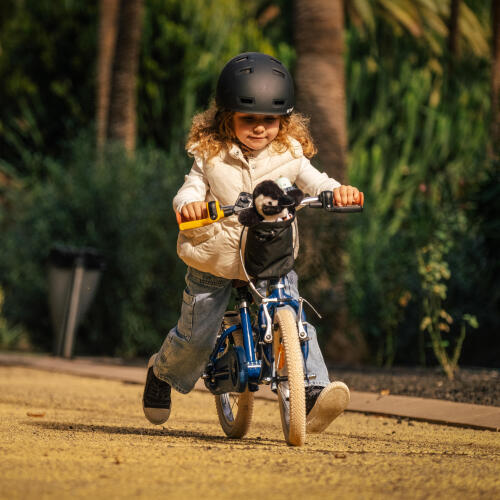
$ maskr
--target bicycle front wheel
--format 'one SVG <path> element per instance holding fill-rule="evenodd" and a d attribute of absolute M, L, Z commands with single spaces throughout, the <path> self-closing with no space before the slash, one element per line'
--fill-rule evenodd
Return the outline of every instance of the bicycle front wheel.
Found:
<path fill-rule="evenodd" d="M 305 443 L 306 433 L 306 416 L 303 359 L 295 317 L 291 310 L 287 308 L 280 308 L 276 310 L 273 346 L 274 363 L 277 380 L 277 390 L 282 426 L 285 439 L 288 445 L 301 446 Z"/>

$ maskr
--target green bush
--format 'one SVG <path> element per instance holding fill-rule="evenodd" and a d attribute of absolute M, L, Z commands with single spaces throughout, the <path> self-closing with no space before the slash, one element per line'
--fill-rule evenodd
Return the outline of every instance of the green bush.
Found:
<path fill-rule="evenodd" d="M 98 2 L 35 0 L 5 0 L 0 8 L 0 100 L 3 106 L 0 121 L 0 147 L 2 159 L 12 164 L 20 175 L 29 175 L 33 173 L 44 176 L 45 156 L 59 157 L 64 144 L 90 125 L 95 118 L 98 9 Z M 281 30 L 264 33 L 256 18 L 264 2 L 257 0 L 220 0 L 216 3 L 197 0 L 147 0 L 144 4 L 144 18 L 138 76 L 138 143 L 171 151 L 173 147 L 183 150 L 184 137 L 194 112 L 205 107 L 214 93 L 218 73 L 229 58 L 242 51 L 253 50 L 274 54 L 290 65 L 293 59 L 293 49 L 282 40 L 271 43 L 271 37 L 279 38 Z M 277 21 L 266 26 L 272 28 Z"/>
<path fill-rule="evenodd" d="M 13 326 L 9 325 L 3 314 L 3 308 L 5 296 L 1 286 L 0 289 L 0 349 L 28 350 L 32 348 L 28 340 L 28 334 L 23 328 L 18 325 Z"/>
<path fill-rule="evenodd" d="M 255 15 L 259 2 L 254 0 L 249 1 L 221 0 L 212 3 L 199 0 L 149 0 L 146 4 L 139 73 L 138 97 L 139 107 L 139 135 L 142 142 L 151 142 L 167 150 L 177 143 L 182 144 L 185 132 L 189 127 L 193 114 L 201 108 L 205 108 L 214 94 L 218 74 L 228 59 L 243 51 L 256 50 L 284 57 L 287 63 L 290 58 L 290 50 L 286 44 L 277 44 L 276 50 L 258 25 Z"/>
<path fill-rule="evenodd" d="M 43 174 L 43 157 L 48 155 L 59 156 L 62 146 L 70 137 L 74 137 L 94 119 L 96 42 L 97 38 L 97 2 L 82 2 L 74 0 L 55 2 L 48 0 L 3 0 L 0 9 L 0 100 L 3 104 L 0 119 L 0 146 L 2 160 L 10 161 L 21 175 L 36 173 Z"/>
<path fill-rule="evenodd" d="M 447 283 L 451 276 L 450 268 L 446 259 L 453 246 L 453 240 L 449 238 L 449 231 L 437 229 L 427 245 L 417 250 L 418 270 L 421 279 L 422 295 L 422 306 L 423 318 L 420 325 L 420 332 L 428 334 L 434 355 L 449 379 L 452 380 L 458 367 L 458 363 L 467 331 L 467 325 L 473 328 L 478 328 L 477 318 L 466 313 L 462 315 L 458 335 L 453 335 L 456 331 L 454 318 L 445 310 L 443 305 L 447 297 L 448 288 Z"/>
<path fill-rule="evenodd" d="M 445 306 L 458 319 L 464 311 L 477 315 L 480 304 L 471 292 L 486 289 L 476 271 L 486 255 L 480 227 L 477 223 L 476 208 L 481 197 L 476 194 L 494 168 L 487 160 L 489 102 L 488 91 L 488 68 L 484 61 L 463 61 L 453 78 L 441 73 L 440 65 L 402 36 L 398 38 L 388 32 L 380 25 L 377 32 L 378 43 L 374 45 L 358 38 L 355 30 L 349 30 L 347 76 L 350 146 L 350 182 L 365 190 L 366 206 L 362 217 L 349 219 L 351 228 L 346 246 L 348 267 L 348 292 L 351 311 L 360 323 L 372 351 L 372 359 L 379 364 L 406 363 L 425 363 L 433 343 L 419 333 L 419 326 L 426 315 L 421 306 L 425 293 L 425 281 L 418 271 L 418 250 L 430 244 L 437 228 L 445 230 L 452 249 L 447 257 L 450 275 Z M 486 340 L 487 331 L 481 330 L 473 335 L 478 343 Z M 495 317 L 494 306 L 490 308 L 486 316 Z M 484 352 L 475 358 L 478 363 Z"/>
<path fill-rule="evenodd" d="M 119 354 L 125 356 L 145 355 L 156 349 L 166 333 L 177 320 L 184 267 L 176 255 L 177 228 L 171 202 L 182 180 L 180 173 L 189 169 L 188 158 L 169 156 L 159 150 L 149 149 L 138 151 L 133 159 L 128 158 L 119 147 L 110 147 L 98 162 L 90 140 L 80 139 L 73 144 L 65 161 L 45 160 L 46 180 L 32 183 L 24 182 L 15 192 L 11 191 L 6 206 L 1 213 L 0 226 L 2 230 L 2 259 L 0 263 L 0 284 L 4 289 L 6 298 L 4 310 L 5 318 L 14 324 L 23 325 L 30 333 L 32 343 L 40 349 L 51 349 L 53 335 L 49 320 L 47 297 L 47 255 L 54 244 L 95 247 L 104 254 L 106 266 L 95 301 L 78 337 L 77 353 L 94 353 Z"/>

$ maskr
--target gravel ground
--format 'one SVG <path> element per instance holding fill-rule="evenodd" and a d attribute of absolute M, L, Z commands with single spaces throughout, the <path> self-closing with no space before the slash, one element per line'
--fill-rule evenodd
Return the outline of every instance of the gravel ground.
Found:
<path fill-rule="evenodd" d="M 171 418 L 162 426 L 153 426 L 145 420 L 141 406 L 141 385 L 0 365 L 0 499 L 74 500 L 103 499 L 137 500 L 154 498 L 219 500 L 252 496 L 260 500 L 333 499 L 407 500 L 412 499 L 456 499 L 479 500 L 500 498 L 500 433 L 453 427 L 348 412 L 338 417 L 324 433 L 308 435 L 306 445 L 300 448 L 289 447 L 284 442 L 278 407 L 275 402 L 260 399 L 256 401 L 253 421 L 248 436 L 243 440 L 226 439 L 217 419 L 213 397 L 206 392 L 194 391 L 184 396 L 174 391 Z"/>
<path fill-rule="evenodd" d="M 335 367 L 330 370 L 331 378 L 344 381 L 353 390 L 371 392 L 389 391 L 389 394 L 421 397 L 492 406 L 500 406 L 500 369 L 471 368 L 462 368 L 455 376 L 454 380 L 450 381 L 436 368 L 395 368 L 387 369 L 363 367 L 363 368 Z"/>

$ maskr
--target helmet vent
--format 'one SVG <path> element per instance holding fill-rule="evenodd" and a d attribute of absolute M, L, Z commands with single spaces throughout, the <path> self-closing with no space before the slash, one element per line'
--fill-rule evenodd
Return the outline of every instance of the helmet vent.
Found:
<path fill-rule="evenodd" d="M 284 100 L 280 100 L 274 99 L 273 102 L 273 106 L 283 106 L 285 102 Z"/>
<path fill-rule="evenodd" d="M 239 71 L 240 74 L 248 74 L 253 73 L 253 68 L 251 67 L 246 67 L 248 68 L 244 68 Z"/>
<path fill-rule="evenodd" d="M 283 78 L 285 78 L 285 74 L 283 72 L 276 69 L 274 69 L 272 70 L 273 74 L 277 75 Z"/>
<path fill-rule="evenodd" d="M 245 104 L 247 105 L 254 104 L 254 98 L 250 97 L 241 97 L 240 95 L 239 99 L 241 104 Z"/>
<path fill-rule="evenodd" d="M 235 60 L 234 63 L 236 63 L 247 60 L 250 58 L 248 56 L 244 56 L 242 57 L 241 57 Z"/>

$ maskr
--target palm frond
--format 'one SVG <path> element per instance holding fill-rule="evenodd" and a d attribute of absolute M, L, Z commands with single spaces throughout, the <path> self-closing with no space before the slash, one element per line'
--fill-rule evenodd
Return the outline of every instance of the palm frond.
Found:
<path fill-rule="evenodd" d="M 479 20 L 471 9 L 463 1 L 460 8 L 459 25 L 459 29 L 463 37 L 465 43 L 472 51 L 476 56 L 483 57 L 488 57 L 489 53 L 489 45 L 487 39 L 488 33 L 484 26 L 482 26 Z"/>
<path fill-rule="evenodd" d="M 392 17 L 404 26 L 413 36 L 418 37 L 422 36 L 423 29 L 422 20 L 419 11 L 414 2 L 407 0 L 378 0 L 378 4 Z"/>

